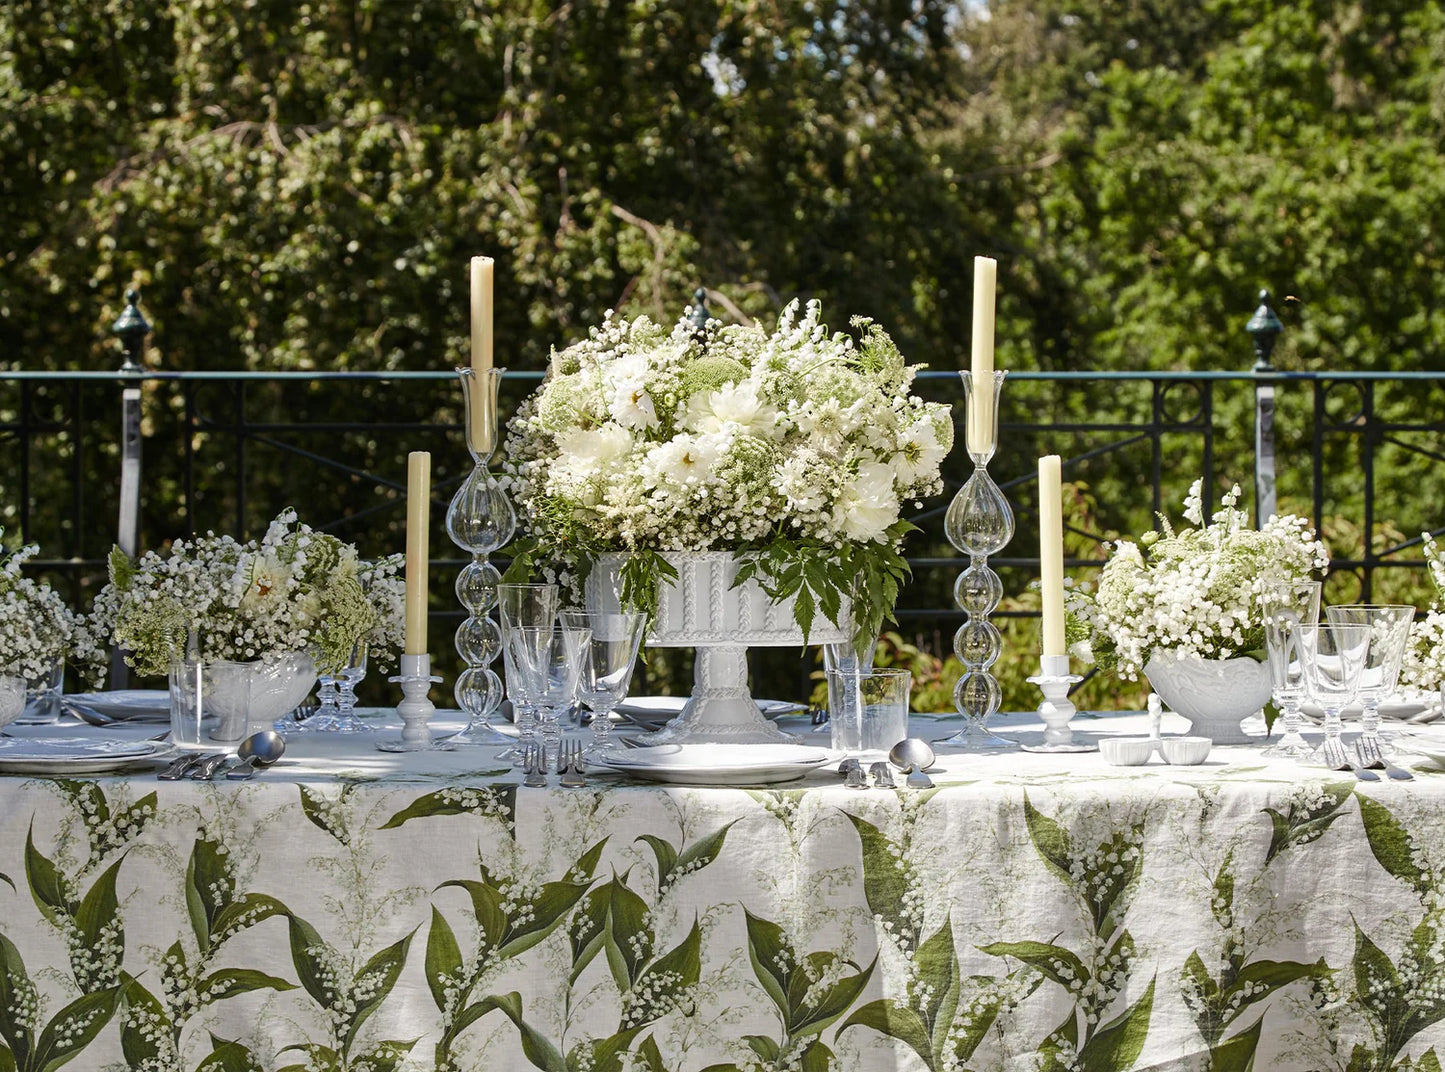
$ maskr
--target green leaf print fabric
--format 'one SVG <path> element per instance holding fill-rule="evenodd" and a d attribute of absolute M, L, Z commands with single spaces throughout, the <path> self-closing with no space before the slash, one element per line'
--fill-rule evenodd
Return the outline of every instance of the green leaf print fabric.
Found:
<path fill-rule="evenodd" d="M 261 1070 L 267 1072 L 540 1069 L 546 1072 L 1063 1072 L 1321 1070 L 1325 1072 L 1439 1072 L 1445 1033 L 1445 776 L 1363 787 L 1324 770 L 1231 767 L 1028 778 L 999 763 L 996 777 L 948 780 L 932 791 L 851 791 L 827 773 L 781 789 L 656 787 L 599 778 L 585 790 L 522 790 L 510 775 L 288 781 L 276 771 L 248 785 L 159 783 L 142 777 L 0 780 L 0 1072 Z"/>

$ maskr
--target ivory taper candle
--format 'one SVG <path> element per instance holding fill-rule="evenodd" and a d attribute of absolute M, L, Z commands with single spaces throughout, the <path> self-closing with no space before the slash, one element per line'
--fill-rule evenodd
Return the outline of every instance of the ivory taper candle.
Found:
<path fill-rule="evenodd" d="M 492 449 L 494 413 L 490 404 L 490 373 L 494 364 L 493 305 L 494 261 L 491 257 L 475 256 L 470 260 L 470 300 L 471 362 L 474 372 L 472 396 L 471 447 L 479 453 L 486 454 Z"/>
<path fill-rule="evenodd" d="M 1042 653 L 1046 656 L 1066 656 L 1063 566 L 1063 540 L 1061 474 L 1061 458 L 1055 454 L 1041 457 L 1038 463 L 1039 485 L 1040 564 L 1042 599 Z"/>
<path fill-rule="evenodd" d="M 405 627 L 404 652 L 408 655 L 422 655 L 427 653 L 427 614 L 431 456 L 429 452 L 418 451 L 408 454 L 406 555 L 405 568 Z"/>
<path fill-rule="evenodd" d="M 994 427 L 994 348 L 995 334 L 996 260 L 978 255 L 974 260 L 974 277 L 971 355 L 972 393 L 966 420 L 967 447 L 971 453 L 987 452 L 993 449 Z"/>

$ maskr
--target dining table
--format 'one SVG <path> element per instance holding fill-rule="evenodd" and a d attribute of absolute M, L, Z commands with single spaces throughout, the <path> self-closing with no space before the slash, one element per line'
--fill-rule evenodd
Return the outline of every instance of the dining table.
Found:
<path fill-rule="evenodd" d="M 1110 765 L 1099 751 L 968 753 L 938 743 L 927 789 L 840 777 L 835 757 L 755 785 L 669 783 L 590 764 L 584 787 L 524 786 L 522 772 L 488 746 L 388 754 L 374 744 L 398 725 L 393 711 L 369 710 L 366 733 L 291 733 L 283 760 L 247 780 L 159 781 L 151 758 L 114 771 L 0 764 L 0 1070 L 100 1069 L 213 1070 L 501 1070 L 681 1072 L 943 1070 L 1440 1070 L 1445 1042 L 1445 724 L 1388 723 L 1407 781 L 1264 755 L 1263 743 L 1213 747 L 1201 764 Z M 1077 741 L 1147 734 L 1143 713 L 1078 714 Z M 155 725 L 88 726 L 11 726 L 11 736 L 143 739 Z M 1025 744 L 1043 741 L 1037 714 L 999 715 L 992 728 Z M 960 729 L 957 716 L 912 715 L 910 734 L 937 741 Z M 804 715 L 777 720 L 807 748 L 831 745 Z M 1188 732 L 1182 717 L 1164 713 L 1165 738 Z M 439 711 L 434 729 L 461 728 L 456 712 Z"/>

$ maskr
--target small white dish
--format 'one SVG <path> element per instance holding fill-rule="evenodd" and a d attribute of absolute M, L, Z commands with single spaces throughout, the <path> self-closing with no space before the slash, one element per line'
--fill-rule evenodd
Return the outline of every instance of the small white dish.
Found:
<path fill-rule="evenodd" d="M 1145 764 L 1154 753 L 1157 743 L 1156 739 L 1147 737 L 1114 737 L 1099 739 L 1099 749 L 1106 761 L 1112 765 L 1121 766 L 1133 766 Z"/>
<path fill-rule="evenodd" d="M 822 765 L 839 760 L 844 754 L 830 749 L 790 744 L 758 744 L 736 745 L 712 743 L 688 744 L 683 743 L 614 751 L 597 757 L 595 763 L 650 780 L 683 784 L 712 785 L 754 785 L 799 779 Z"/>
<path fill-rule="evenodd" d="M 1159 747 L 1165 761 L 1173 765 L 1196 765 L 1202 763 L 1208 756 L 1212 748 L 1212 740 L 1205 737 L 1181 736 L 1183 737 L 1165 737 L 1161 739 Z"/>

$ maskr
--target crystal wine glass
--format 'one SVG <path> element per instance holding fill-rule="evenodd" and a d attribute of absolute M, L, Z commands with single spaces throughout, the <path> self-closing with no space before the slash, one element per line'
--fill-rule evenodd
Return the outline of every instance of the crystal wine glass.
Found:
<path fill-rule="evenodd" d="M 278 720 L 277 727 L 286 726 L 282 734 L 295 733 L 336 732 L 343 733 L 362 732 L 368 729 L 355 712 L 356 701 L 355 687 L 366 676 L 370 642 L 364 637 L 354 644 L 345 664 L 334 673 L 320 676 L 321 688 L 317 691 L 321 705 L 317 712 L 305 721 L 298 723 L 286 719 Z"/>
<path fill-rule="evenodd" d="M 1368 631 L 1369 644 L 1357 698 L 1362 703 L 1361 737 L 1374 741 L 1385 753 L 1393 750 L 1381 739 L 1379 733 L 1379 704 L 1394 694 L 1416 607 L 1409 605 L 1385 605 L 1353 604 L 1328 607 L 1325 614 L 1330 622 L 1360 626 Z"/>
<path fill-rule="evenodd" d="M 518 642 L 513 648 L 514 665 L 525 661 L 525 667 L 518 667 L 537 708 L 538 731 L 542 743 L 545 766 L 552 766 L 556 760 L 562 735 L 561 715 L 577 703 L 579 684 L 591 635 L 589 628 L 564 624 L 559 627 L 537 629 L 521 628 L 513 632 Z"/>
<path fill-rule="evenodd" d="M 1369 643 L 1369 630 L 1363 626 L 1331 623 L 1309 627 L 1301 626 L 1298 630 L 1305 662 L 1307 687 L 1311 699 L 1325 711 L 1324 729 L 1325 741 L 1338 741 L 1342 728 L 1340 713 L 1357 695 Z M 1309 756 L 1312 761 L 1324 761 L 1324 745 Z"/>
<path fill-rule="evenodd" d="M 1321 586 L 1319 582 L 1306 581 L 1297 583 L 1272 587 L 1263 594 L 1261 601 L 1266 639 L 1267 657 L 1274 699 L 1281 711 L 1284 731 L 1280 741 L 1263 751 L 1265 756 L 1301 758 L 1309 755 L 1311 747 L 1300 734 L 1301 721 L 1300 706 L 1306 695 L 1305 665 L 1299 629 L 1317 626 Z"/>
<path fill-rule="evenodd" d="M 518 764 L 523 761 L 527 747 L 533 740 L 537 710 L 535 682 L 528 674 L 528 669 L 537 665 L 541 653 L 535 647 L 542 642 L 542 629 L 551 630 L 555 624 L 560 595 L 557 586 L 552 584 L 498 584 L 496 590 L 503 637 L 503 648 L 507 696 L 512 700 L 514 718 L 519 734 L 518 745 L 499 754 L 498 759 L 509 759 Z M 524 636 L 518 632 L 523 629 L 532 630 Z M 519 644 L 523 649 L 523 656 L 518 658 Z"/>
<path fill-rule="evenodd" d="M 579 697 L 591 713 L 591 739 L 585 753 L 589 757 L 597 755 L 607 747 L 612 729 L 611 712 L 627 695 L 647 621 L 646 615 L 640 612 L 614 612 L 567 609 L 560 615 L 565 626 L 590 630 L 590 639 L 582 657 L 582 670 L 578 691 Z"/>

